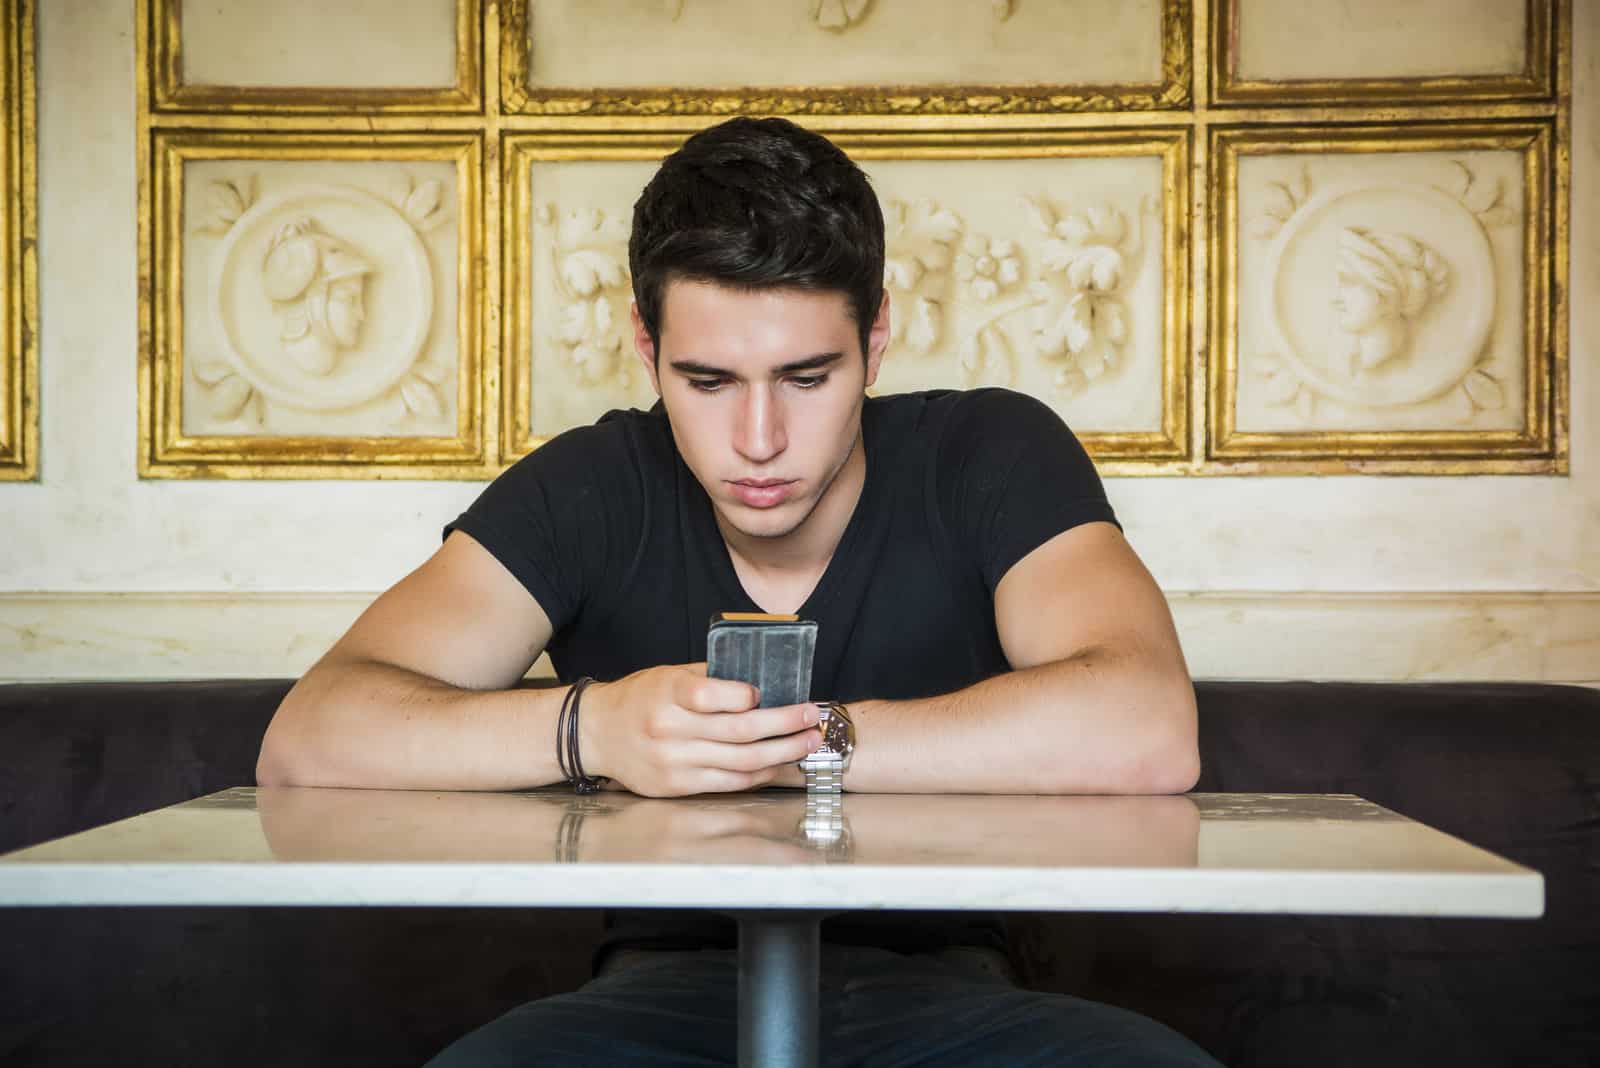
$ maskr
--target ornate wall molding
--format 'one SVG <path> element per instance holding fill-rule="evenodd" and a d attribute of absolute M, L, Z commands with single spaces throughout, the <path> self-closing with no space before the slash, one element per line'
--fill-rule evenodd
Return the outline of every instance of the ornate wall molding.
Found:
<path fill-rule="evenodd" d="M 1191 102 L 1191 0 L 1159 0 L 1160 79 L 1148 83 L 1050 84 L 1039 78 L 1034 84 L 843 85 L 775 86 L 732 89 L 701 88 L 691 85 L 627 88 L 539 85 L 532 68 L 532 0 L 501 0 L 501 98 L 508 113 L 555 117 L 670 116 L 726 117 L 737 114 L 931 116 L 967 116 L 1180 109 Z M 920 0 L 777 0 L 804 8 L 822 38 L 844 37 L 878 8 L 896 4 L 918 7 Z M 997 23 L 1012 18 L 1014 5 L 1007 0 L 960 0 Z M 658 15 L 666 31 L 684 14 L 684 8 L 707 0 L 664 0 Z M 828 47 L 849 47 L 847 40 L 820 42 Z"/>
<path fill-rule="evenodd" d="M 1149 128 L 1135 133 L 1056 132 L 1021 139 L 1002 135 L 838 135 L 837 140 L 871 173 L 887 214 L 887 283 L 895 334 L 878 383 L 879 390 L 1000 385 L 1032 392 L 1057 408 L 1099 458 L 1112 460 L 1185 459 L 1188 455 L 1188 134 Z M 503 441 L 515 457 L 562 429 L 593 420 L 611 407 L 648 406 L 654 399 L 636 361 L 627 317 L 631 294 L 625 252 L 631 200 L 658 158 L 677 145 L 673 135 L 510 136 L 503 150 L 505 290 Z"/>
<path fill-rule="evenodd" d="M 441 0 L 354 18 L 454 20 L 454 86 L 446 84 L 444 49 L 428 48 L 432 88 L 381 85 L 383 62 L 350 72 L 345 89 L 302 84 L 326 54 L 265 53 L 270 85 L 184 84 L 183 48 L 221 37 L 209 10 L 193 9 L 186 46 L 182 0 L 138 0 L 142 285 L 140 473 L 148 477 L 488 477 L 553 434 L 615 407 L 654 400 L 632 354 L 624 249 L 628 211 L 653 162 L 701 126 L 731 114 L 790 114 L 829 132 L 868 166 L 886 208 L 894 337 L 880 390 L 1002 384 L 1037 394 L 1070 421 L 1108 475 L 1565 473 L 1568 444 L 1566 287 L 1572 27 L 1569 0 L 1484 0 L 1448 29 L 1477 50 L 1266 47 L 1295 28 L 1269 0 L 1137 0 L 1109 6 L 958 0 L 776 0 L 769 6 L 726 0 Z M 748 48 L 692 56 L 671 89 L 645 85 L 684 35 L 705 42 L 783 27 L 770 70 L 799 55 L 902 57 L 905 19 L 967 28 L 932 70 L 988 71 L 963 86 L 823 75 L 744 85 Z M 1384 0 L 1356 0 L 1303 15 L 1331 40 L 1370 40 Z M 314 0 L 285 0 L 274 17 L 288 43 L 321 22 Z M 1455 0 L 1414 0 L 1391 14 L 1430 33 Z M 636 64 L 584 62 L 637 37 Z M 563 49 L 541 74 L 536 29 Z M 1029 62 L 1006 82 L 1019 33 Z M 1494 34 L 1513 25 L 1521 47 Z"/>
<path fill-rule="evenodd" d="M 1523 51 L 1520 69 L 1491 73 L 1452 73 L 1412 76 L 1305 77 L 1269 79 L 1240 74 L 1240 41 L 1252 3 L 1269 3 L 1273 0 L 1211 0 L 1211 54 L 1209 100 L 1220 106 L 1295 104 L 1369 104 L 1438 101 L 1499 101 L 1552 100 L 1556 92 L 1556 70 L 1561 13 L 1559 0 L 1525 0 Z M 1339 44 L 1329 43 L 1336 53 Z"/>
<path fill-rule="evenodd" d="M 480 413 L 483 389 L 480 341 L 483 309 L 481 145 L 473 135 L 378 136 L 362 140 L 311 135 L 157 132 L 151 150 L 154 169 L 146 261 L 158 300 L 151 306 L 151 356 L 142 366 L 141 471 L 148 476 L 279 477 L 388 473 L 393 477 L 457 477 L 486 460 Z"/>
<path fill-rule="evenodd" d="M 39 443 L 38 406 L 37 186 L 36 177 L 37 127 L 35 104 L 35 26 L 32 0 L 3 0 L 0 4 L 0 97 L 4 101 L 0 116 L 0 481 L 33 479 L 37 476 Z"/>
<path fill-rule="evenodd" d="M 1212 131 L 1214 222 L 1210 242 L 1218 285 L 1211 327 L 1217 370 L 1211 381 L 1210 459 L 1344 461 L 1355 471 L 1415 470 L 1417 461 L 1464 471 L 1555 471 L 1565 464 L 1565 443 L 1555 432 L 1567 382 L 1563 357 L 1550 341 L 1561 298 L 1550 289 L 1559 229 L 1550 196 L 1554 128 L 1544 121 L 1465 126 L 1217 128 Z"/>
<path fill-rule="evenodd" d="M 339 114 L 358 109 L 387 114 L 474 113 L 483 110 L 482 19 L 481 0 L 438 0 L 454 7 L 454 85 L 435 88 L 381 87 L 269 86 L 194 84 L 184 80 L 183 0 L 141 0 L 150 46 L 150 107 L 157 112 L 209 112 L 232 115 L 253 112 L 293 114 Z M 381 6 L 368 9 L 378 18 Z"/>

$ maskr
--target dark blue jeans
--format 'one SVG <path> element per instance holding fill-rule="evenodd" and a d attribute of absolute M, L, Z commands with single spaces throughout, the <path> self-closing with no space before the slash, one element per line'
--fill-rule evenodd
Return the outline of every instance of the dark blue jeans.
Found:
<path fill-rule="evenodd" d="M 907 956 L 881 949 L 824 945 L 820 967 L 821 1063 L 828 1066 L 1078 1066 L 1098 1068 L 1221 1066 L 1191 1041 L 1155 1021 L 1115 1007 L 1063 995 L 1029 992 L 981 969 L 925 955 Z M 504 1068 L 552 1065 L 710 1066 L 736 1064 L 737 954 L 733 951 L 641 953 L 622 968 L 609 969 L 576 992 L 533 1001 L 464 1036 L 429 1062 L 428 1068 Z"/>

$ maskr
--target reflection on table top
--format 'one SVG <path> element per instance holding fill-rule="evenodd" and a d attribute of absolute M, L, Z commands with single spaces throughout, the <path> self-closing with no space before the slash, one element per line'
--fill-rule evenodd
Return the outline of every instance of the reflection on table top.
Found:
<path fill-rule="evenodd" d="M 0 856 L 0 905 L 112 904 L 499 905 L 509 906 L 1266 912 L 1534 917 L 1542 912 L 1543 884 L 1539 874 L 1351 795 L 1194 794 L 1179 796 L 1089 797 L 846 794 L 836 814 L 809 808 L 803 793 L 781 791 L 663 800 L 610 792 L 584 797 L 557 788 L 518 794 L 241 787 Z"/>

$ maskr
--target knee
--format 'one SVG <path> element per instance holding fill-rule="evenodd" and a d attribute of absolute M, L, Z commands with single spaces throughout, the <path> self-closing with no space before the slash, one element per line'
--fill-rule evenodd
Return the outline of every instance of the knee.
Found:
<path fill-rule="evenodd" d="M 531 1065 L 556 1064 L 606 1064 L 603 1050 L 585 1044 L 586 1036 L 593 1026 L 584 1026 L 581 1012 L 564 1003 L 575 995 L 559 995 L 524 1004 L 457 1039 L 427 1062 L 424 1068 L 526 1068 Z"/>
<path fill-rule="evenodd" d="M 1160 1022 L 1125 1009 L 1064 995 L 1034 994 L 1001 1038 L 1006 1054 L 995 1063 L 1081 1065 L 1099 1068 L 1223 1068 L 1218 1062 L 1187 1037 Z"/>

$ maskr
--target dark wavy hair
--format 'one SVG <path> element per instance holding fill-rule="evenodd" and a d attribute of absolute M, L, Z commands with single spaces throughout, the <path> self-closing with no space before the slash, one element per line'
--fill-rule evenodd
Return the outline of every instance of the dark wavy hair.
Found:
<path fill-rule="evenodd" d="M 664 293 L 672 281 L 697 281 L 753 290 L 788 287 L 845 293 L 858 328 L 863 354 L 883 294 L 884 226 L 881 208 L 865 174 L 843 151 L 822 136 L 783 119 L 739 117 L 699 131 L 665 159 L 634 205 L 629 251 L 634 296 L 645 327 L 659 351 Z"/>

